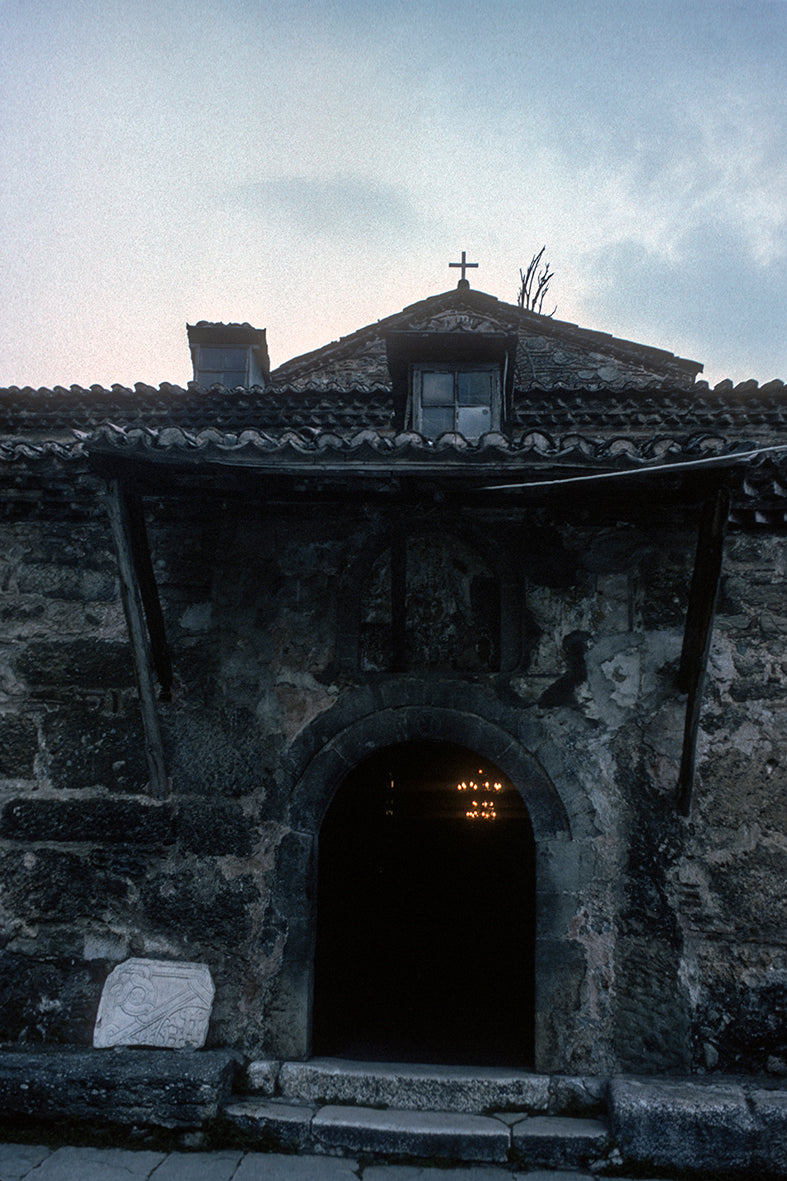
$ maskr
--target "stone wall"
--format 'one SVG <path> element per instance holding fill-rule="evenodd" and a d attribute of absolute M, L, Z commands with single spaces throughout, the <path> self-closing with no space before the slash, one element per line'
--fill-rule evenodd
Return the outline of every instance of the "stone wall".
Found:
<path fill-rule="evenodd" d="M 409 667 L 389 668 L 380 641 L 371 649 L 363 636 L 385 619 L 387 518 L 369 507 L 268 507 L 231 501 L 210 505 L 172 500 L 146 504 L 153 557 L 175 669 L 173 701 L 159 703 L 172 791 L 164 802 L 149 797 L 141 725 L 109 531 L 99 501 L 83 511 L 26 509 L 0 523 L 0 981 L 0 1038 L 9 1042 L 89 1042 L 102 983 L 114 965 L 130 955 L 208 962 L 218 989 L 209 1042 L 276 1054 L 307 1052 L 313 888 L 320 810 L 352 765 L 379 744 L 415 736 L 463 742 L 516 777 L 534 819 L 538 848 L 537 1066 L 568 1071 L 787 1070 L 785 732 L 785 541 L 769 535 L 731 535 L 706 692 L 693 812 L 688 822 L 676 816 L 675 797 L 685 702 L 675 687 L 695 538 L 690 514 L 649 508 L 629 525 L 576 512 L 570 522 L 531 512 L 524 521 L 491 515 L 479 521 L 434 510 L 413 520 L 408 585 L 421 592 L 408 617 Z M 424 540 L 437 535 L 458 539 L 449 552 Z M 470 652 L 472 625 L 484 635 L 484 646 Z"/>

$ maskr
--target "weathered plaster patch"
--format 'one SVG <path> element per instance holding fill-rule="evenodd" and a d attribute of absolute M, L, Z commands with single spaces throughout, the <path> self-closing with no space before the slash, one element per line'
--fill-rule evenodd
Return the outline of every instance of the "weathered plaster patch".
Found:
<path fill-rule="evenodd" d="M 602 930 L 594 930 L 588 909 L 584 908 L 574 916 L 569 926 L 568 938 L 580 944 L 585 949 L 586 965 L 585 985 L 587 990 L 587 1014 L 591 1019 L 598 1020 L 602 1015 L 601 1010 L 602 998 L 605 1002 L 614 980 L 614 941 L 611 929 L 605 925 Z"/>
<path fill-rule="evenodd" d="M 708 661 L 708 673 L 716 691 L 724 695 L 728 695 L 731 687 L 737 678 L 737 673 L 731 639 L 726 635 L 721 635 L 717 633 L 714 637 Z"/>
<path fill-rule="evenodd" d="M 194 633 L 203 632 L 210 629 L 212 622 L 212 606 L 211 601 L 190 605 L 180 618 L 180 625 L 184 630 Z"/>
<path fill-rule="evenodd" d="M 638 699 L 641 673 L 641 658 L 639 650 L 635 648 L 628 648 L 608 660 L 601 663 L 601 670 L 611 685 L 610 698 L 623 709 L 631 709 Z"/>

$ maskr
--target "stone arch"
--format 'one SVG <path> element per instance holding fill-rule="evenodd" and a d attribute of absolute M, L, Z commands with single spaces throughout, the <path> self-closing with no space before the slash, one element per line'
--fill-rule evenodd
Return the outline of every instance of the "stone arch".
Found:
<path fill-rule="evenodd" d="M 572 845 L 569 818 L 558 791 L 540 764 L 500 720 L 470 709 L 447 704 L 393 704 L 372 709 L 364 692 L 356 704 L 367 703 L 362 715 L 351 718 L 338 706 L 335 727 L 329 714 L 316 721 L 291 750 L 294 785 L 290 803 L 290 833 L 280 851 L 273 897 L 288 930 L 278 984 L 269 1004 L 270 1051 L 279 1057 L 305 1057 L 309 1055 L 316 920 L 317 845 L 322 821 L 336 791 L 352 769 L 380 747 L 420 740 L 435 740 L 465 746 L 496 765 L 517 788 L 527 808 L 536 844 L 536 968 L 535 1069 L 559 1069 L 550 1030 L 561 1023 L 554 1006 L 546 1011 L 558 983 L 561 935 L 556 925 L 564 904 L 566 852 Z M 465 683 L 444 694 L 454 701 L 481 696 L 488 706 L 494 698 Z M 560 996 L 569 992 L 561 980 Z"/>
<path fill-rule="evenodd" d="M 500 724 L 470 710 L 442 705 L 393 705 L 370 713 L 342 728 L 314 755 L 296 785 L 291 801 L 290 819 L 293 827 L 302 832 L 318 833 L 324 815 L 339 785 L 350 770 L 367 755 L 380 747 L 420 739 L 432 739 L 464 745 L 497 765 L 519 790 L 528 811 L 536 840 L 571 835 L 568 816 L 556 788 L 535 758 Z"/>

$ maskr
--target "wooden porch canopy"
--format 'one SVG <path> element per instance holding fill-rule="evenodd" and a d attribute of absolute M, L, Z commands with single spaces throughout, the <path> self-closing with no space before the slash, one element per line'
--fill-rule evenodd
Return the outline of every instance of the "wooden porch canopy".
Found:
<path fill-rule="evenodd" d="M 501 436 L 476 447 L 453 435 L 428 445 L 418 435 L 392 440 L 367 430 L 349 441 L 323 431 L 322 438 L 305 438 L 292 432 L 275 439 L 247 431 L 248 439 L 211 430 L 192 437 L 181 431 L 126 431 L 103 427 L 86 448 L 94 471 L 108 481 L 108 508 L 121 574 L 121 584 L 142 708 L 153 794 L 163 796 L 168 788 L 154 686 L 157 679 L 162 700 L 170 697 L 173 677 L 163 618 L 145 526 L 143 496 L 233 496 L 280 502 L 369 498 L 394 503 L 435 501 L 462 506 L 550 507 L 563 515 L 580 503 L 603 512 L 613 503 L 618 519 L 656 499 L 692 506 L 697 522 L 697 542 L 683 640 L 678 686 L 687 700 L 676 805 L 682 816 L 690 815 L 700 714 L 732 490 L 745 469 L 768 453 L 785 454 L 787 448 L 683 450 L 671 445 L 655 455 L 622 443 L 617 447 L 575 439 L 555 445 L 543 435 L 515 448 Z"/>

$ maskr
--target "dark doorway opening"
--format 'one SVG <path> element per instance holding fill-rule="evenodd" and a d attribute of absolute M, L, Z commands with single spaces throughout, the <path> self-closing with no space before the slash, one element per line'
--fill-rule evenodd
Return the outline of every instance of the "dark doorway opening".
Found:
<path fill-rule="evenodd" d="M 521 796 L 500 770 L 466 748 L 450 743 L 418 741 L 383 748 L 357 766 L 341 785 L 324 819 L 319 838 L 318 910 L 312 1045 L 314 1054 L 382 1060 L 525 1066 L 532 1065 L 534 1034 L 535 861 L 532 828 Z"/>

